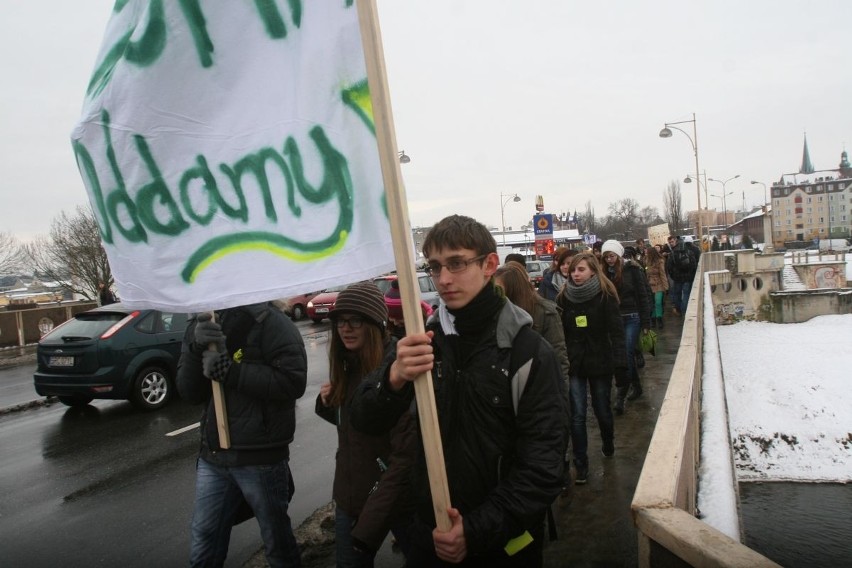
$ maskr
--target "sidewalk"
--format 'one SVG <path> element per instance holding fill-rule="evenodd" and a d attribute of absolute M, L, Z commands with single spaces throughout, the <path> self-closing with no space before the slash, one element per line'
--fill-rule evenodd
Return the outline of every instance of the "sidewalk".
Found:
<path fill-rule="evenodd" d="M 631 515 L 630 506 L 677 354 L 682 328 L 682 319 L 668 312 L 665 317 L 665 330 L 658 331 L 657 357 L 646 356 L 646 366 L 641 372 L 644 394 L 636 401 L 628 402 L 624 416 L 615 416 L 615 457 L 606 459 L 601 455 L 599 430 L 590 408 L 588 416 L 590 470 L 587 485 L 571 485 L 553 504 L 558 534 L 557 540 L 545 543 L 544 564 L 547 568 L 637 567 L 637 537 Z M 318 513 L 299 527 L 297 537 L 306 543 L 303 547 L 303 565 L 307 568 L 329 568 L 335 566 L 333 543 L 333 518 L 330 508 Z M 401 568 L 405 559 L 392 551 L 388 538 L 374 561 L 376 568 Z M 262 551 L 258 551 L 242 568 L 259 568 L 267 566 Z"/>

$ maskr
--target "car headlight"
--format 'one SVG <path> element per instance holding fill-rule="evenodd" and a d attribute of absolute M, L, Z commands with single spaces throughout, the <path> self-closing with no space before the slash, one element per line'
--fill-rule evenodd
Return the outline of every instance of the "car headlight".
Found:
<path fill-rule="evenodd" d="M 309 308 L 313 308 L 314 305 L 312 301 L 310 301 L 307 303 L 307 307 Z"/>

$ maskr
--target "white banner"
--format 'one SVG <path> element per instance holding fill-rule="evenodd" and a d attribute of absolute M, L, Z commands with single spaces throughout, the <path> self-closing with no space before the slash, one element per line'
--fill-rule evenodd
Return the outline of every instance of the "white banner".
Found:
<path fill-rule="evenodd" d="M 670 234 L 668 225 L 667 223 L 654 226 L 648 227 L 648 240 L 651 245 L 666 245 L 668 237 Z"/>
<path fill-rule="evenodd" d="M 101 233 L 122 302 L 130 306 L 194 312 L 258 302 L 365 279 L 393 269 L 394 261 L 355 3 L 341 0 L 226 2 L 166 2 L 162 0 L 118 0 L 85 97 L 81 120 L 72 133 L 74 151 Z"/>

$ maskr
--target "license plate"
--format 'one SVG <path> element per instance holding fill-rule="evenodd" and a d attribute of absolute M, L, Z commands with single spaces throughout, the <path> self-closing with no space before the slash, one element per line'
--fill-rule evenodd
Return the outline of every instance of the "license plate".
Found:
<path fill-rule="evenodd" d="M 49 365 L 52 367 L 70 367 L 74 366 L 74 356 L 52 356 L 49 360 Z"/>
<path fill-rule="evenodd" d="M 316 313 L 322 313 L 324 314 L 329 312 L 329 309 L 327 308 L 316 308 Z"/>

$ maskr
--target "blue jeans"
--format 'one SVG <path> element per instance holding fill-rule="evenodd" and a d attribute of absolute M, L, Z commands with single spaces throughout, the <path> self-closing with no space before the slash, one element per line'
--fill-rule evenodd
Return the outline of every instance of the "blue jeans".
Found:
<path fill-rule="evenodd" d="M 336 564 L 337 568 L 372 568 L 374 565 L 374 560 L 375 554 L 364 551 L 355 550 L 352 545 L 351 532 L 357 518 L 349 515 L 339 507 L 335 508 L 335 530 Z"/>
<path fill-rule="evenodd" d="M 575 463 L 584 466 L 588 464 L 588 440 L 586 427 L 587 405 L 587 388 L 590 387 L 593 412 L 597 419 L 602 440 L 614 440 L 614 421 L 611 406 L 611 395 L 612 379 L 610 375 L 587 377 L 571 376 L 569 380 L 569 395 L 572 413 L 571 420 L 571 442 Z"/>
<path fill-rule="evenodd" d="M 190 566 L 210 567 L 223 565 L 227 554 L 234 517 L 244 499 L 252 509 L 260 527 L 266 557 L 270 567 L 301 567 L 300 555 L 288 513 L 289 491 L 289 470 L 287 460 L 269 465 L 226 467 L 214 465 L 200 458 L 197 463 L 196 494 L 191 529 Z"/>
<path fill-rule="evenodd" d="M 673 303 L 674 307 L 682 314 L 684 314 L 686 310 L 691 292 L 692 284 L 692 280 L 684 282 L 673 281 L 671 290 Z"/>
<path fill-rule="evenodd" d="M 635 364 L 635 351 L 638 341 L 640 330 L 641 321 L 638 313 L 633 313 L 629 314 L 622 314 L 622 319 L 624 326 L 626 354 L 627 358 L 627 377 L 628 383 L 639 382 L 639 376 Z M 629 385 L 617 385 L 617 387 L 625 387 Z"/>

